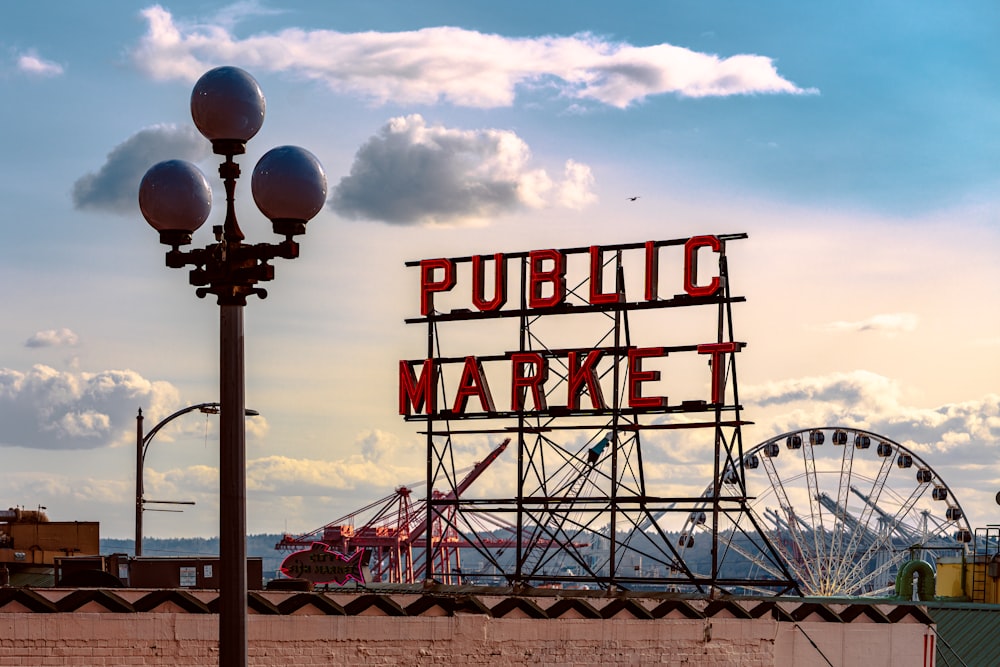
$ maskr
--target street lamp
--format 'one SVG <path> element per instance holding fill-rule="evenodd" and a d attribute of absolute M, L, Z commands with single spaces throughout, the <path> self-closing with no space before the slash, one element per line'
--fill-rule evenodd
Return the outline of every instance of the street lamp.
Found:
<path fill-rule="evenodd" d="M 155 425 L 148 433 L 144 433 L 144 417 L 140 407 L 136 418 L 137 422 L 136 485 L 135 498 L 135 526 L 134 555 L 138 557 L 142 556 L 143 527 L 143 514 L 146 504 L 195 505 L 193 501 L 170 501 L 148 500 L 144 498 L 144 488 L 143 477 L 144 463 L 149 446 L 153 438 L 162 428 L 175 419 L 183 415 L 196 410 L 206 414 L 219 414 L 220 403 L 201 403 L 178 410 Z M 245 416 L 259 416 L 258 412 L 251 409 L 245 409 Z M 174 510 L 156 510 L 160 511 L 176 511 Z"/>
<path fill-rule="evenodd" d="M 139 203 L 144 218 L 159 232 L 161 243 L 172 247 L 166 254 L 166 265 L 171 268 L 193 267 L 188 276 L 199 298 L 214 294 L 220 307 L 220 582 L 219 658 L 221 667 L 246 667 L 247 661 L 246 499 L 245 448 L 245 395 L 243 309 L 249 296 L 266 297 L 267 292 L 256 284 L 274 279 L 273 258 L 298 258 L 299 247 L 294 237 L 305 233 L 306 223 L 322 209 L 326 200 L 326 177 L 318 160 L 306 150 L 288 145 L 270 150 L 259 160 L 252 174 L 251 191 L 258 207 L 272 222 L 273 231 L 285 239 L 278 243 L 246 244 L 235 215 L 234 189 L 241 170 L 232 157 L 245 153 L 245 144 L 262 126 L 266 102 L 257 81 L 242 69 L 227 66 L 210 70 L 196 82 L 191 97 L 191 114 L 196 127 L 212 144 L 214 153 L 225 157 L 218 170 L 226 191 L 226 217 L 223 225 L 214 227 L 215 244 L 183 252 L 180 247 L 191 243 L 191 235 L 206 221 L 211 205 L 211 190 L 202 172 L 191 163 L 175 160 L 158 163 L 148 170 L 140 184 Z"/>

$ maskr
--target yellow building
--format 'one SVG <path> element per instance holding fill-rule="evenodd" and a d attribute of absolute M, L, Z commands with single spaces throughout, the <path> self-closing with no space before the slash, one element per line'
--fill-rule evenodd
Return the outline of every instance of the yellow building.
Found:
<path fill-rule="evenodd" d="M 935 595 L 940 599 L 960 599 L 978 603 L 995 604 L 1000 603 L 1000 555 L 985 556 L 980 554 L 975 556 L 942 557 L 937 560 Z"/>

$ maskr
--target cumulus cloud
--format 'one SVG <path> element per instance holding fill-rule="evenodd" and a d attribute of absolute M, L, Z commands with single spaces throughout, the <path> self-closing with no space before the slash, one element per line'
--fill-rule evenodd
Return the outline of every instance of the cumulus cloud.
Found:
<path fill-rule="evenodd" d="M 547 88 L 564 97 L 623 108 L 653 95 L 672 94 L 688 97 L 724 96 L 763 93 L 797 94 L 807 92 L 779 75 L 771 58 L 747 53 L 722 57 L 664 43 L 646 46 L 611 41 L 591 34 L 514 38 L 451 27 L 436 27 L 392 33 L 370 31 L 357 33 L 291 28 L 272 34 L 263 33 L 240 39 L 223 22 L 191 24 L 176 20 L 169 11 L 157 5 L 142 10 L 149 29 L 130 54 L 138 67 L 153 78 L 195 80 L 210 67 L 228 63 L 265 71 L 285 72 L 321 82 L 335 91 L 362 96 L 376 103 L 432 104 L 442 101 L 461 106 L 487 108 L 512 105 L 519 87 Z"/>
<path fill-rule="evenodd" d="M 76 333 L 67 328 L 61 328 L 56 330 L 47 330 L 36 332 L 25 342 L 25 346 L 29 348 L 62 347 L 72 347 L 77 345 L 78 341 L 78 337 Z"/>
<path fill-rule="evenodd" d="M 741 403 L 753 424 L 742 429 L 744 451 L 786 432 L 810 428 L 841 427 L 866 430 L 902 445 L 931 467 L 938 478 L 947 484 L 974 526 L 983 525 L 995 514 L 994 494 L 1000 486 L 1000 395 L 990 394 L 962 402 L 928 406 L 914 405 L 905 386 L 895 380 L 875 373 L 860 371 L 799 378 L 754 385 L 743 383 L 740 388 Z M 711 431 L 703 428 L 643 432 L 643 462 L 646 483 L 666 495 L 701 494 L 712 480 Z M 791 501 L 808 512 L 803 456 L 790 455 L 782 445 L 777 463 L 780 477 L 787 483 L 786 492 L 800 494 Z M 815 453 L 815 464 L 826 482 L 824 488 L 836 497 L 842 450 L 828 444 Z M 880 462 L 873 445 L 867 455 L 856 454 L 853 459 L 854 484 L 870 486 L 878 474 Z M 900 491 L 902 498 L 887 494 L 881 499 L 889 504 L 906 498 L 916 483 L 912 472 L 891 467 L 888 487 Z M 777 508 L 777 502 L 771 494 L 769 477 L 761 467 L 747 475 L 753 486 L 751 494 L 763 499 L 761 507 Z M 925 496 L 926 507 L 940 518 L 945 506 Z"/>
<path fill-rule="evenodd" d="M 61 519 L 70 517 L 74 520 L 95 520 L 97 516 L 82 516 L 69 513 L 81 504 L 105 504 L 109 506 L 121 506 L 123 498 L 128 498 L 134 493 L 134 482 L 130 480 L 105 479 L 54 474 L 50 471 L 42 472 L 5 472 L 5 494 L 9 494 L 11 498 L 22 498 L 41 499 L 48 507 L 52 519 Z M 69 511 L 57 509 L 54 504 L 71 508 Z"/>
<path fill-rule="evenodd" d="M 943 466 L 973 463 L 989 465 L 993 475 L 1000 474 L 996 462 L 1000 449 L 1000 395 L 990 394 L 971 401 L 928 407 L 914 406 L 907 400 L 905 388 L 898 381 L 873 372 L 858 370 L 751 385 L 745 383 L 740 386 L 740 397 L 747 414 L 752 416 L 755 427 L 744 429 L 744 438 L 756 437 L 754 444 L 778 434 L 799 429 L 835 426 L 868 430 L 885 436 L 923 455 L 927 455 Z M 705 462 L 706 441 L 700 429 L 680 430 L 676 432 L 647 434 L 643 440 L 654 446 L 643 454 L 653 462 L 666 462 L 673 465 L 691 465 Z"/>
<path fill-rule="evenodd" d="M 564 180 L 559 184 L 557 200 L 560 205 L 571 209 L 580 210 L 591 204 L 596 202 L 597 198 L 592 190 L 594 183 L 594 178 L 589 166 L 568 159 L 564 171 Z"/>
<path fill-rule="evenodd" d="M 137 213 L 139 183 L 148 168 L 161 161 L 169 159 L 182 159 L 196 162 L 211 155 L 210 144 L 192 127 L 179 127 L 172 125 L 156 125 L 139 131 L 117 146 L 109 153 L 105 162 L 96 172 L 85 174 L 74 183 L 72 197 L 75 209 L 127 214 Z"/>
<path fill-rule="evenodd" d="M 900 391 L 898 384 L 894 381 L 878 374 L 860 370 L 851 372 L 830 374 L 825 376 L 798 378 L 772 382 L 741 389 L 741 397 L 761 406 L 806 401 L 839 405 L 866 405 L 874 409 L 878 407 L 883 410 L 896 406 Z"/>
<path fill-rule="evenodd" d="M 321 460 L 275 455 L 247 460 L 247 488 L 249 494 L 273 496 L 338 496 L 346 494 L 369 500 L 388 495 L 401 484 L 408 484 L 423 477 L 420 458 L 421 448 L 410 445 L 407 452 L 396 438 L 383 432 L 374 431 L 360 436 L 356 443 L 363 452 L 335 460 Z M 218 469 L 210 466 L 196 465 L 160 472 L 149 468 L 147 475 L 147 486 L 150 492 L 167 495 L 213 493 L 218 489 Z"/>
<path fill-rule="evenodd" d="M 240 22 L 250 17 L 269 16 L 276 16 L 284 13 L 288 10 L 265 7 L 255 0 L 241 0 L 220 8 L 210 21 L 229 28 L 235 27 Z"/>
<path fill-rule="evenodd" d="M 330 205 L 339 214 L 347 218 L 376 220 L 397 224 L 483 222 L 492 217 L 526 207 L 537 208 L 552 204 L 580 208 L 594 201 L 592 173 L 586 165 L 568 160 L 563 181 L 555 182 L 544 170 L 528 167 L 531 155 L 528 145 L 512 131 L 491 129 L 464 130 L 428 125 L 420 114 L 392 119 L 359 149 L 349 174 L 334 188 Z"/>
<path fill-rule="evenodd" d="M 902 333 L 909 333 L 915 331 L 920 319 L 913 313 L 891 313 L 889 314 L 878 314 L 863 320 L 855 321 L 836 321 L 825 324 L 820 327 L 821 330 L 837 333 L 846 332 L 873 332 L 892 337 Z"/>
<path fill-rule="evenodd" d="M 740 395 L 747 398 L 748 414 L 755 414 L 755 422 L 767 424 L 767 431 L 759 434 L 762 439 L 797 429 L 827 426 L 841 426 L 864 429 L 897 442 L 921 458 L 949 488 L 975 528 L 993 520 L 996 507 L 992 499 L 1000 483 L 1000 467 L 997 462 L 1000 451 L 1000 395 L 990 394 L 967 401 L 935 406 L 915 406 L 905 399 L 906 393 L 900 384 L 877 374 L 859 372 L 790 380 L 745 388 Z M 855 458 L 854 472 L 874 480 L 877 471 L 876 456 Z M 905 497 L 914 481 L 911 473 L 893 478 Z M 940 517 L 944 505 L 929 500 L 928 509 Z M 825 456 L 832 456 L 831 450 L 825 450 Z"/>
<path fill-rule="evenodd" d="M 57 63 L 42 58 L 34 52 L 27 52 L 20 55 L 17 60 L 17 69 L 21 72 L 32 76 L 49 77 L 59 76 L 64 73 L 64 68 Z"/>
<path fill-rule="evenodd" d="M 0 445 L 50 450 L 71 449 L 89 449 L 114 445 L 134 439 L 135 411 L 141 404 L 147 414 L 167 415 L 179 402 L 176 389 L 170 383 L 149 381 L 131 370 L 111 370 L 94 373 L 61 372 L 44 365 L 35 365 L 27 373 L 5 368 L 0 369 L 0 421 L 4 426 L 0 439 Z"/>
<path fill-rule="evenodd" d="M 850 373 L 837 373 L 824 376 L 794 379 L 741 388 L 741 396 L 752 411 L 754 406 L 769 410 L 774 415 L 768 421 L 778 433 L 795 429 L 828 425 L 841 425 L 866 429 L 886 436 L 918 451 L 948 453 L 951 464 L 962 461 L 995 462 L 1000 442 L 1000 395 L 990 394 L 976 400 L 933 407 L 915 407 L 906 403 L 900 383 L 868 371 L 855 371 Z"/>
<path fill-rule="evenodd" d="M 392 434 L 377 429 L 373 429 L 360 435 L 355 444 L 357 449 L 359 449 L 364 460 L 376 463 L 384 461 L 388 462 L 396 460 L 396 456 L 400 454 L 401 444 L 398 438 Z"/>
<path fill-rule="evenodd" d="M 248 491 L 274 493 L 282 495 L 325 495 L 361 489 L 370 490 L 385 495 L 401 482 L 393 467 L 376 464 L 356 457 L 335 461 L 300 459 L 276 455 L 249 461 L 247 471 Z"/>

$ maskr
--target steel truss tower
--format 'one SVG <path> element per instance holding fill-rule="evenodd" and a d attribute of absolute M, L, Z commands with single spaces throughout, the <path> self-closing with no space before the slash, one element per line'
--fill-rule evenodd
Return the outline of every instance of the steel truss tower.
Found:
<path fill-rule="evenodd" d="M 405 322 L 426 326 L 426 360 L 400 361 L 400 411 L 408 421 L 424 422 L 427 484 L 427 526 L 446 524 L 449 532 L 474 546 L 485 567 L 516 588 L 533 586 L 667 589 L 714 594 L 750 588 L 781 593 L 798 590 L 794 579 L 748 507 L 743 465 L 742 418 L 735 361 L 744 344 L 735 338 L 732 305 L 746 300 L 731 293 L 726 245 L 747 235 L 726 235 L 406 263 L 421 270 L 422 289 L 441 299 L 467 270 L 478 308 L 436 309 L 432 297 L 424 302 L 425 315 Z M 469 497 L 455 493 L 470 444 L 508 437 L 516 444 L 516 478 L 489 485 L 509 491 L 500 497 Z M 688 493 L 672 493 L 662 474 L 676 441 L 699 442 L 701 478 L 685 480 Z M 650 396 L 671 371 L 650 370 L 658 363 L 669 367 L 675 358 L 701 369 L 690 400 Z M 505 325 L 516 339 L 516 346 L 500 354 L 470 355 L 469 328 L 486 327 L 486 338 Z M 491 548 L 478 526 L 490 525 L 489 517 L 501 517 L 517 526 L 514 553 Z M 709 554 L 692 563 L 691 535 L 676 532 L 695 512 L 708 529 L 712 544 Z M 684 291 L 666 298 L 659 296 L 668 267 L 659 255 L 672 252 L 683 257 Z M 418 394 L 417 369 L 434 388 L 420 411 L 403 404 Z M 510 410 L 494 402 L 487 377 L 497 385 L 500 375 L 509 382 Z M 703 325 L 697 333 L 676 332 L 672 323 L 682 312 Z M 780 576 L 752 576 L 739 559 L 768 563 Z M 493 262 L 493 300 L 485 300 L 486 263 Z M 574 262 L 590 268 L 579 281 L 566 268 Z M 432 548 L 427 550 L 426 578 L 435 579 Z M 733 533 L 741 533 L 739 554 L 727 548 Z M 538 276 L 548 276 L 558 294 L 544 294 L 546 284 Z M 716 257 L 716 264 L 698 266 L 698 255 Z M 456 354 L 448 336 L 462 328 Z M 652 461 L 661 474 L 647 476 L 645 466 Z M 562 275 L 546 261 L 563 262 Z M 459 397 L 446 407 L 437 397 Z M 512 307 L 500 294 L 518 296 Z M 427 535 L 428 545 L 443 536 Z M 691 382 L 679 391 L 692 394 Z M 434 267 L 448 275 L 435 278 Z M 709 482 L 710 497 L 701 494 Z"/>

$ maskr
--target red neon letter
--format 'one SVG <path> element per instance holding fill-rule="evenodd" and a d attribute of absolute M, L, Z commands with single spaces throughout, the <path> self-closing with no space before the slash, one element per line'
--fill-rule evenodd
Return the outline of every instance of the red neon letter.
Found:
<path fill-rule="evenodd" d="M 495 412 L 493 400 L 481 364 L 475 356 L 467 356 L 465 360 L 465 364 L 456 394 L 453 412 L 458 413 L 464 413 L 468 399 L 474 396 L 478 397 L 483 411 L 488 412 Z"/>
<path fill-rule="evenodd" d="M 421 285 L 421 314 L 425 316 L 430 314 L 433 310 L 433 292 L 449 291 L 455 285 L 454 264 L 450 259 L 432 259 L 420 261 Z M 434 269 L 443 269 L 443 275 L 441 280 L 434 280 Z"/>
<path fill-rule="evenodd" d="M 603 251 L 601 247 L 597 246 L 591 246 L 589 250 L 590 254 L 590 292 L 589 303 L 594 304 L 605 304 L 618 303 L 624 301 L 624 295 L 619 293 L 617 289 L 613 292 L 609 293 L 603 293 Z M 617 274 L 614 280 L 617 286 Z"/>
<path fill-rule="evenodd" d="M 603 351 L 601 350 L 590 350 L 582 366 L 578 367 L 577 358 L 577 352 L 571 350 L 568 354 L 568 368 L 567 379 L 568 395 L 567 408 L 571 410 L 579 409 L 581 386 L 585 383 L 594 409 L 607 409 L 595 367 Z"/>
<path fill-rule="evenodd" d="M 725 385 L 725 370 L 724 355 L 728 353 L 735 353 L 740 351 L 744 344 L 735 342 L 726 342 L 722 343 L 699 344 L 696 351 L 700 354 L 708 354 L 712 355 L 709 363 L 712 369 L 712 379 L 711 404 L 719 404 L 723 402 L 723 393 Z"/>
<path fill-rule="evenodd" d="M 708 285 L 700 286 L 696 285 L 698 270 L 698 249 L 702 247 L 709 247 L 715 252 L 720 252 L 722 244 L 716 236 L 696 236 L 686 240 L 685 249 L 684 289 L 689 296 L 696 297 L 712 296 L 719 290 L 721 283 L 719 276 L 714 276 Z"/>
<path fill-rule="evenodd" d="M 529 308 L 542 308 L 555 306 L 561 304 L 565 297 L 565 256 L 557 250 L 538 250 L 529 252 L 530 272 Z M 542 287 L 544 283 L 552 283 L 552 294 L 547 297 L 542 297 Z M 552 260 L 554 264 L 550 270 L 544 270 L 542 267 L 545 260 Z"/>
<path fill-rule="evenodd" d="M 489 301 L 484 298 L 485 276 L 485 257 L 476 255 L 472 257 L 473 288 L 472 297 L 473 305 L 481 311 L 491 311 L 500 309 L 506 303 L 506 264 L 503 253 L 496 253 L 493 257 L 495 267 L 494 292 L 493 298 Z"/>
<path fill-rule="evenodd" d="M 436 390 L 437 369 L 433 359 L 427 359 L 423 361 L 419 379 L 415 378 L 413 366 L 410 362 L 403 360 L 399 361 L 399 415 L 411 415 L 411 409 L 418 413 L 424 408 L 426 414 L 434 414 L 436 410 Z"/>
<path fill-rule="evenodd" d="M 658 265 L 659 255 L 654 241 L 647 241 L 645 244 L 645 301 L 655 301 L 658 297 L 658 286 L 659 282 L 658 273 Z"/>
<path fill-rule="evenodd" d="M 632 408 L 657 408 L 666 406 L 668 398 L 661 396 L 643 397 L 641 383 L 648 381 L 659 381 L 661 373 L 657 370 L 642 371 L 641 366 L 642 358 L 664 356 L 664 350 L 661 346 L 657 348 L 629 348 L 628 353 L 628 370 L 629 374 L 628 383 L 629 390 L 628 405 Z"/>
<path fill-rule="evenodd" d="M 533 352 L 511 353 L 512 369 L 512 384 L 511 407 L 512 411 L 523 411 L 526 391 L 530 389 L 533 400 L 534 410 L 541 411 L 547 409 L 547 404 L 543 386 L 548 376 L 548 366 L 541 354 Z M 529 364 L 534 366 L 534 373 L 529 375 L 524 370 Z"/>

